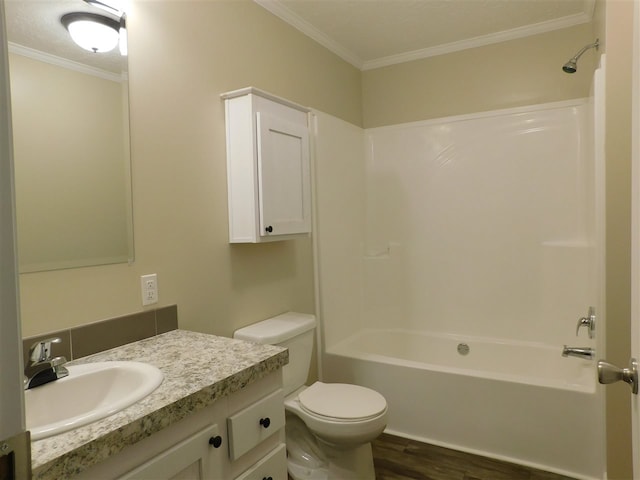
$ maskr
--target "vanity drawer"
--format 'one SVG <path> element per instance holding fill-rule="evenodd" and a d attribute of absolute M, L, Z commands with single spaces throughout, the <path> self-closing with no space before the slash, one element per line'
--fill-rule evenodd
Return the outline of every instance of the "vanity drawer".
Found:
<path fill-rule="evenodd" d="M 286 449 L 285 444 L 281 444 L 255 464 L 248 470 L 236 478 L 235 480 L 262 480 L 270 478 L 273 480 L 287 480 L 287 468 Z"/>
<path fill-rule="evenodd" d="M 281 429 L 285 425 L 284 396 L 282 389 L 278 390 L 227 418 L 227 426 L 229 441 L 229 455 L 232 461 L 237 459 L 267 438 Z"/>

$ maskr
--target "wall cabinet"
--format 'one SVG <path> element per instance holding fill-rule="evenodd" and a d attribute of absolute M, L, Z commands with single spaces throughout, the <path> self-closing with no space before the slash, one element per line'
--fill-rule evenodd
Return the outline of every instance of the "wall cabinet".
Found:
<path fill-rule="evenodd" d="M 284 442 L 284 405 L 282 389 L 282 372 L 277 371 L 233 394 L 218 400 L 211 405 L 143 440 L 74 477 L 78 480 L 84 479 L 137 480 L 248 480 L 270 478 L 274 480 L 287 480 L 286 448 Z M 232 447 L 230 437 L 238 444 Z M 270 425 L 264 426 L 267 417 Z"/>
<path fill-rule="evenodd" d="M 225 99 L 229 229 L 229 242 L 234 243 L 256 243 L 294 238 L 306 235 L 311 231 L 311 193 L 308 109 L 254 88 L 250 87 L 221 95 Z"/>

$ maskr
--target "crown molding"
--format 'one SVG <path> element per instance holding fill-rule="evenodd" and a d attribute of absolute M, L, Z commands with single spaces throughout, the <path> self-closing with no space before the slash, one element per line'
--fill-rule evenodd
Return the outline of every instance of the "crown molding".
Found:
<path fill-rule="evenodd" d="M 331 51 L 338 56 L 360 70 L 369 70 L 445 54 L 539 34 L 591 22 L 595 5 L 595 0 L 584 0 L 584 11 L 581 13 L 526 26 L 455 42 L 365 61 L 353 52 L 332 39 L 290 10 L 277 0 L 253 0 L 259 5 Z"/>
<path fill-rule="evenodd" d="M 450 53 L 526 37 L 583 24 L 591 21 L 591 17 L 585 13 L 581 13 L 552 20 L 476 37 L 469 39 L 422 49 L 363 62 L 361 70 L 368 70 Z"/>
<path fill-rule="evenodd" d="M 26 57 L 32 59 L 64 68 L 119 83 L 123 82 L 127 75 L 113 73 L 105 70 L 89 66 L 47 53 L 11 42 L 8 42 L 8 52 Z"/>

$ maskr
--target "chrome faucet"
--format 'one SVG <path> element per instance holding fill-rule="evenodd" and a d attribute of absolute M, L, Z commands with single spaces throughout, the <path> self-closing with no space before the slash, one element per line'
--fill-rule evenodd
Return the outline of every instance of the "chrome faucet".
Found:
<path fill-rule="evenodd" d="M 571 356 L 586 359 L 593 359 L 595 356 L 595 351 L 593 348 L 585 347 L 569 347 L 566 345 L 563 346 L 562 355 L 564 357 Z"/>
<path fill-rule="evenodd" d="M 30 347 L 28 357 L 27 364 L 24 370 L 25 377 L 24 384 L 24 388 L 28 389 L 36 387 L 64 377 L 68 375 L 68 370 L 63 366 L 67 361 L 64 356 L 51 357 L 52 344 L 62 343 L 60 337 L 56 337 L 36 342 Z"/>

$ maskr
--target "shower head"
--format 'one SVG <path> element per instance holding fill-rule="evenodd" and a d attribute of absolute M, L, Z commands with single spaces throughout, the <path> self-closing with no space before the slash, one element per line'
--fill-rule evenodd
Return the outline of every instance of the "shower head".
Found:
<path fill-rule="evenodd" d="M 564 64 L 562 68 L 565 73 L 567 73 L 571 74 L 576 72 L 577 70 L 577 64 L 576 59 L 573 59 L 573 58 Z"/>
<path fill-rule="evenodd" d="M 588 50 L 592 48 L 598 49 L 599 45 L 599 39 L 595 39 L 597 40 L 593 43 L 585 46 L 573 57 L 566 63 L 562 66 L 563 72 L 571 74 L 577 72 L 577 62 L 581 55 Z"/>

